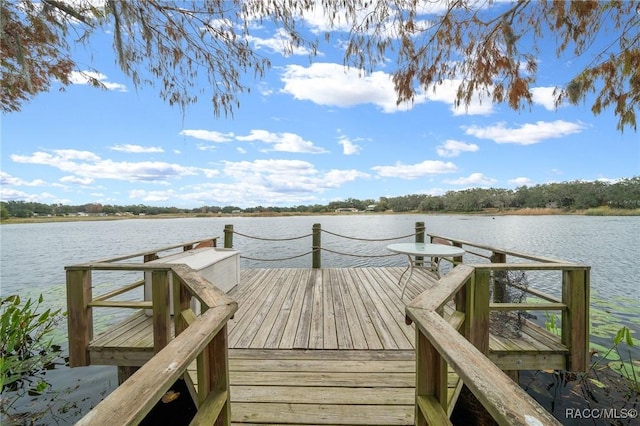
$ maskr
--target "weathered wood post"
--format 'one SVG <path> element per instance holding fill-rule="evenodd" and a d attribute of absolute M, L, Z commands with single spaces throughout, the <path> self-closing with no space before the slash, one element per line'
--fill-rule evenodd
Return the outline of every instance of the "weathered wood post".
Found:
<path fill-rule="evenodd" d="M 209 376 L 207 381 L 209 386 L 209 392 L 213 392 L 212 398 L 218 399 L 223 405 L 217 418 L 213 425 L 229 425 L 231 421 L 230 392 L 229 370 L 228 341 L 227 327 L 226 323 L 209 344 L 207 351 L 208 355 Z"/>
<path fill-rule="evenodd" d="M 312 268 L 321 268 L 321 224 L 317 223 L 313 224 L 312 231 Z"/>
<path fill-rule="evenodd" d="M 493 303 L 506 303 L 511 301 L 506 300 L 506 289 L 507 283 L 508 271 L 493 271 Z M 496 252 L 494 251 L 491 256 L 491 263 L 506 263 L 507 261 L 505 253 Z"/>
<path fill-rule="evenodd" d="M 234 233 L 232 224 L 229 224 L 224 226 L 224 248 L 233 248 L 233 233 Z"/>
<path fill-rule="evenodd" d="M 418 243 L 424 243 L 425 241 L 425 226 L 424 222 L 416 222 L 415 225 L 415 242 Z M 422 266 L 423 264 L 423 260 L 424 260 L 422 256 L 417 256 L 416 255 L 415 260 L 417 266 Z"/>
<path fill-rule="evenodd" d="M 448 376 L 446 363 L 437 350 L 420 330 L 416 325 L 416 394 L 415 417 L 415 424 L 420 426 L 432 424 L 445 424 L 449 423 L 446 414 L 448 401 L 447 396 L 448 388 L 447 384 Z M 434 418 L 426 418 L 424 413 L 430 413 Z"/>
<path fill-rule="evenodd" d="M 562 279 L 562 302 L 567 305 L 567 309 L 562 312 L 562 343 L 570 348 L 570 355 L 567 361 L 567 371 L 586 371 L 588 364 L 589 326 L 588 328 L 590 291 L 590 269 L 586 267 L 583 269 L 567 270 L 563 270 Z"/>
<path fill-rule="evenodd" d="M 70 367 L 86 366 L 90 365 L 90 359 L 88 349 L 89 344 L 93 337 L 93 329 L 92 308 L 88 305 L 92 300 L 92 282 L 90 269 L 67 269 L 66 273 L 68 334 L 69 338 L 69 361 Z"/>
<path fill-rule="evenodd" d="M 152 300 L 153 312 L 152 316 L 153 328 L 154 354 L 160 352 L 169 342 L 171 338 L 170 321 L 171 323 L 169 277 L 171 271 L 163 270 L 154 270 L 152 273 Z"/>
<path fill-rule="evenodd" d="M 465 324 L 465 337 L 481 352 L 486 355 L 489 350 L 489 296 L 490 270 L 483 268 L 476 268 L 474 275 L 467 284 L 466 297 L 466 310 L 467 320 Z"/>
<path fill-rule="evenodd" d="M 169 273 L 172 275 L 172 281 L 173 285 L 171 291 L 173 295 L 174 307 L 173 315 L 174 321 L 174 335 L 177 336 L 189 326 L 189 319 L 185 318 L 183 312 L 190 310 L 192 297 L 191 293 L 178 274 L 173 271 Z M 192 315 L 194 311 L 192 311 L 186 315 Z"/>

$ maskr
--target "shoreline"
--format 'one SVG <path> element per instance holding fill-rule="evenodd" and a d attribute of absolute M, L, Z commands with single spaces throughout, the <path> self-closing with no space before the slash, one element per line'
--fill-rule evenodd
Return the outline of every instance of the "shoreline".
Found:
<path fill-rule="evenodd" d="M 193 218 L 230 217 L 275 217 L 298 216 L 379 215 L 405 215 L 409 214 L 434 215 L 498 216 L 507 216 L 511 215 L 526 216 L 561 215 L 596 216 L 640 216 L 640 209 L 614 209 L 605 207 L 583 210 L 566 210 L 558 208 L 534 208 L 512 209 L 489 209 L 473 212 L 457 212 L 453 211 L 429 212 L 410 211 L 406 212 L 372 212 L 368 211 L 354 212 L 276 212 L 242 213 L 225 213 L 221 214 L 209 213 L 183 213 L 173 214 L 113 216 L 60 216 L 46 217 L 12 218 L 0 220 L 0 224 L 20 224 L 66 222 L 104 221 L 117 220 L 162 219 Z"/>

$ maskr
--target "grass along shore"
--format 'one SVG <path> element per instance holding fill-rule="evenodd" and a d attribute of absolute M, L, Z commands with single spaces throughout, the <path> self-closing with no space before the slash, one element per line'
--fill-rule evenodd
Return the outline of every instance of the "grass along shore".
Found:
<path fill-rule="evenodd" d="M 401 212 L 356 212 L 352 213 L 338 212 L 279 212 L 267 211 L 256 213 L 233 213 L 229 214 L 203 213 L 184 213 L 149 215 L 137 215 L 117 216 L 113 215 L 97 216 L 37 216 L 26 218 L 10 218 L 2 219 L 0 223 L 7 224 L 41 223 L 60 222 L 96 221 L 119 220 L 156 219 L 189 218 L 214 217 L 236 217 L 240 216 L 249 217 L 298 216 L 344 215 L 373 214 L 413 214 L 436 215 L 489 215 L 493 216 L 508 215 L 534 216 L 539 215 L 575 215 L 598 216 L 640 216 L 640 209 L 615 209 L 607 207 L 600 207 L 584 210 L 569 210 L 557 208 L 534 208 L 512 209 L 485 209 L 481 211 L 471 212 L 442 211 L 436 212 L 421 212 L 417 211 Z"/>

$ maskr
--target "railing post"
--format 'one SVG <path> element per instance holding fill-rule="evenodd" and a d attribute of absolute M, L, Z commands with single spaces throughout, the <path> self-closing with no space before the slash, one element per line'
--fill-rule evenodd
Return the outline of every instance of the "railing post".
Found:
<path fill-rule="evenodd" d="M 415 225 L 415 242 L 418 243 L 424 243 L 425 241 L 425 226 L 424 222 L 416 222 Z M 424 260 L 422 256 L 416 256 L 415 259 L 416 265 L 421 266 L 423 265 L 423 260 Z"/>
<path fill-rule="evenodd" d="M 229 224 L 224 226 L 224 248 L 233 248 L 233 233 L 234 233 L 232 224 Z"/>
<path fill-rule="evenodd" d="M 217 419 L 213 424 L 216 425 L 229 425 L 231 420 L 229 368 L 228 353 L 228 344 L 227 325 L 225 324 L 210 343 L 207 351 L 210 359 L 208 359 L 210 392 L 226 395 L 224 405 Z"/>
<path fill-rule="evenodd" d="M 416 394 L 415 417 L 415 424 L 422 426 L 430 424 L 443 424 L 435 418 L 430 419 L 425 416 L 425 413 L 433 413 L 433 410 L 425 409 L 421 405 L 435 401 L 441 407 L 442 411 L 436 410 L 445 414 L 448 410 L 448 377 L 447 366 L 445 361 L 437 350 L 420 330 L 416 325 Z"/>
<path fill-rule="evenodd" d="M 590 289 L 589 283 L 590 279 L 589 268 L 584 269 L 570 270 L 564 270 L 562 276 L 562 301 L 568 308 L 562 312 L 562 335 L 561 339 L 563 344 L 570 348 L 570 356 L 567 360 L 567 371 L 586 371 L 588 364 L 588 358 L 589 332 L 588 328 Z"/>
<path fill-rule="evenodd" d="M 67 298 L 67 315 L 69 343 L 69 361 L 70 367 L 86 366 L 90 365 L 90 359 L 88 349 L 89 344 L 93 337 L 93 329 L 92 308 L 88 305 L 92 300 L 92 282 L 90 269 L 76 269 L 72 270 L 67 270 L 66 276 Z"/>
<path fill-rule="evenodd" d="M 321 268 L 321 224 L 317 223 L 313 224 L 312 231 L 312 268 Z"/>
<path fill-rule="evenodd" d="M 494 278 L 493 283 L 493 303 L 504 303 L 509 302 L 506 297 L 506 291 L 507 271 L 493 271 Z M 507 254 L 493 251 L 491 256 L 490 263 L 506 263 L 506 255 Z"/>
<path fill-rule="evenodd" d="M 490 273 L 489 269 L 480 269 L 476 268 L 473 276 L 467 284 L 466 300 L 467 304 L 466 311 L 465 337 L 481 352 L 486 355 L 489 350 L 489 295 Z"/>
<path fill-rule="evenodd" d="M 176 273 L 171 270 L 172 280 L 172 290 L 174 305 L 174 310 L 173 314 L 174 322 L 174 335 L 177 336 L 188 327 L 188 323 L 183 317 L 182 312 L 190 308 L 192 296 L 191 293 Z"/>
<path fill-rule="evenodd" d="M 163 270 L 154 270 L 152 273 L 152 281 L 153 329 L 154 353 L 158 353 L 162 349 L 170 342 L 170 299 L 169 278 L 171 271 Z"/>

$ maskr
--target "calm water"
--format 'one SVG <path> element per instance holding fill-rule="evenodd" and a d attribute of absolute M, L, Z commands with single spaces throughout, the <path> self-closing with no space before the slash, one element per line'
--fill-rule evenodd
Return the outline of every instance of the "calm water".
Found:
<path fill-rule="evenodd" d="M 343 235 L 361 238 L 388 238 L 406 235 L 405 241 L 412 241 L 415 221 L 425 221 L 427 232 L 501 248 L 582 263 L 591 266 L 592 307 L 612 311 L 617 323 L 632 328 L 636 341 L 640 341 L 640 288 L 639 284 L 640 270 L 640 217 L 537 216 L 345 215 L 341 216 L 249 218 L 140 219 L 94 222 L 5 225 L 0 227 L 1 249 L 0 287 L 2 296 L 16 293 L 26 297 L 44 294 L 48 304 L 65 309 L 65 266 L 160 247 L 211 236 L 223 236 L 224 224 L 233 224 L 237 233 L 272 238 L 290 238 L 310 234 L 313 223 L 321 223 L 324 230 Z M 65 389 L 56 398 L 57 407 L 64 406 L 65 413 L 48 414 L 43 423 L 71 424 L 118 384 L 115 367 L 86 367 L 73 369 L 60 368 L 48 373 L 48 380 L 58 389 Z M 399 266 L 405 263 L 403 256 L 385 257 L 366 257 L 389 253 L 383 248 L 387 243 L 404 241 L 367 242 L 344 239 L 323 232 L 322 247 L 333 251 L 364 256 L 358 257 L 322 252 L 322 267 L 359 266 Z M 304 254 L 311 250 L 311 238 L 274 242 L 246 238 L 235 234 L 234 245 L 244 256 L 260 259 L 276 259 Z M 277 266 L 296 267 L 309 267 L 312 261 L 309 254 L 292 259 L 278 261 Z M 243 259 L 242 268 L 271 267 L 273 263 Z M 42 398 L 23 401 L 22 410 L 36 410 L 43 404 Z M 539 286 L 555 295 L 560 285 L 542 280 Z M 97 280 L 93 283 L 102 290 L 114 286 L 114 277 L 103 282 Z M 111 312 L 103 315 L 101 325 L 115 321 L 120 314 Z M 593 337 L 594 341 L 605 345 L 610 344 L 611 338 Z M 63 340 L 67 329 L 62 325 L 59 340 Z M 640 358 L 637 344 L 634 358 Z"/>

